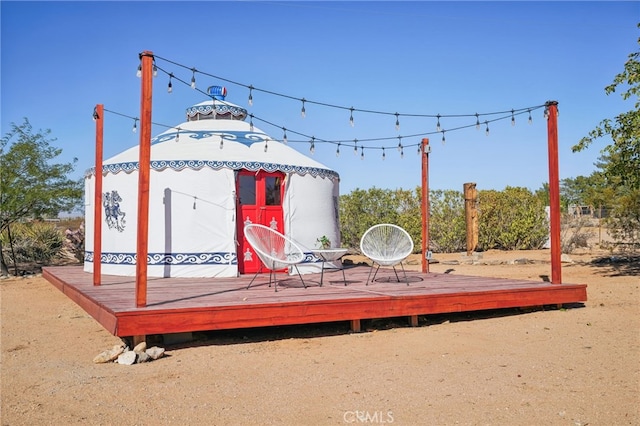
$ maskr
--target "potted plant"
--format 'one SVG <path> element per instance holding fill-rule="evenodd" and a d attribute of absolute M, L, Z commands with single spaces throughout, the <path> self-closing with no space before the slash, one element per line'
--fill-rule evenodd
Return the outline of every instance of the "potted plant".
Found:
<path fill-rule="evenodd" d="M 323 236 L 317 239 L 316 241 L 319 245 L 321 249 L 329 249 L 331 246 L 331 242 L 324 234 Z"/>

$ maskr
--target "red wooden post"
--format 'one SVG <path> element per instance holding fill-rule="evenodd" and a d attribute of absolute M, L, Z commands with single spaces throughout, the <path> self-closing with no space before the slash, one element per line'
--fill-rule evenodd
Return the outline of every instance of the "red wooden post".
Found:
<path fill-rule="evenodd" d="M 93 285 L 98 287 L 101 283 L 101 277 L 102 217 L 102 187 L 103 143 L 104 108 L 102 104 L 97 104 L 94 110 L 94 118 L 96 122 L 96 138 L 95 161 L 95 176 L 94 199 L 94 235 L 93 258 Z"/>
<path fill-rule="evenodd" d="M 427 254 L 429 249 L 429 197 L 428 174 L 429 150 L 430 152 L 429 139 L 424 137 L 422 141 L 422 204 L 421 208 L 422 218 L 422 273 L 429 273 L 429 263 L 427 258 Z"/>
<path fill-rule="evenodd" d="M 549 183 L 550 213 L 551 264 L 552 273 L 551 284 L 562 284 L 561 269 L 561 263 L 560 220 L 561 216 L 560 207 L 559 172 L 558 148 L 557 111 L 557 101 L 547 101 L 546 105 L 548 136 Z"/>
<path fill-rule="evenodd" d="M 141 80 L 141 103 L 140 124 L 138 196 L 137 223 L 137 247 L 136 270 L 136 307 L 145 307 L 147 302 L 148 233 L 149 199 L 150 162 L 151 140 L 151 126 L 152 106 L 153 54 L 149 50 L 140 54 L 142 71 Z"/>

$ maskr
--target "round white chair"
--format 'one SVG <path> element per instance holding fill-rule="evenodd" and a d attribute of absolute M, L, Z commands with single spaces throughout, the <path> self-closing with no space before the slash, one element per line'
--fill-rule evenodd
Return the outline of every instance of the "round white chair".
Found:
<path fill-rule="evenodd" d="M 380 266 L 391 267 L 393 268 L 397 281 L 400 282 L 395 266 L 399 264 L 404 274 L 405 282 L 409 285 L 408 279 L 402 263 L 412 252 L 414 245 L 411 236 L 402 228 L 396 225 L 390 224 L 380 224 L 372 226 L 363 235 L 360 242 L 360 246 L 362 254 L 370 259 L 373 263 L 367 279 L 367 286 L 374 266 L 377 265 L 376 271 L 370 282 L 374 282 Z"/>

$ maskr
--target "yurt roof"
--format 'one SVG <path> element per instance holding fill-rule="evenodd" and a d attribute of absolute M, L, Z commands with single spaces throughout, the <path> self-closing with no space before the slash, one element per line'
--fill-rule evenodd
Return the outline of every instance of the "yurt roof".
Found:
<path fill-rule="evenodd" d="M 188 108 L 186 121 L 152 138 L 151 143 L 151 168 L 155 170 L 171 169 L 180 170 L 184 169 L 221 168 L 276 171 L 334 178 L 338 178 L 338 174 L 320 163 L 285 144 L 271 138 L 263 131 L 244 121 L 246 110 L 223 100 L 213 98 Z M 129 172 L 138 169 L 139 146 L 134 146 L 108 159 L 103 162 L 103 171 L 112 173 Z"/>

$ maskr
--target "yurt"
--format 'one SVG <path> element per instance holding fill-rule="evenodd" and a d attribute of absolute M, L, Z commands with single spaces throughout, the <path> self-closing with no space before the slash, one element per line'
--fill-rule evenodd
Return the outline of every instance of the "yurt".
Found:
<path fill-rule="evenodd" d="M 149 186 L 148 277 L 231 277 L 258 272 L 260 261 L 244 238 L 243 231 L 245 223 L 260 223 L 278 230 L 291 238 L 305 249 L 306 261 L 298 267 L 301 273 L 319 272 L 320 264 L 310 251 L 325 236 L 337 247 L 340 243 L 338 212 L 339 175 L 319 162 L 272 138 L 246 121 L 248 111 L 226 101 L 226 89 L 216 86 L 208 89 L 211 99 L 186 109 L 186 121 L 152 138 Z M 139 148 L 135 146 L 103 161 L 102 204 L 102 223 L 94 224 L 95 169 L 90 169 L 85 175 L 85 272 L 92 272 L 95 260 L 93 254 L 95 226 L 102 226 L 101 268 L 102 274 L 134 276 L 136 272 L 136 256 Z"/>

